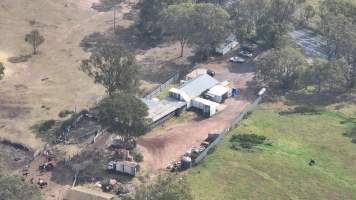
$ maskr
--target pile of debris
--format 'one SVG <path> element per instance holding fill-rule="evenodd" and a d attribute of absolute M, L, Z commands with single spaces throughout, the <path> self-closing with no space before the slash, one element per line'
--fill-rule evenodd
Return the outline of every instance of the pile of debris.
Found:
<path fill-rule="evenodd" d="M 209 133 L 207 138 L 201 143 L 199 147 L 196 147 L 194 146 L 187 150 L 180 160 L 172 163 L 168 165 L 166 169 L 171 172 L 175 172 L 187 170 L 187 169 L 191 168 L 194 161 L 199 155 L 207 149 L 212 142 L 214 142 L 219 135 L 220 134 L 210 133 Z"/>
<path fill-rule="evenodd" d="M 74 114 L 68 119 L 62 122 L 62 124 L 60 128 L 60 133 L 55 143 L 62 143 L 66 144 L 71 143 L 78 143 L 91 137 L 94 137 L 102 131 L 101 127 L 98 123 L 98 119 L 95 114 L 96 113 L 85 110 L 84 110 L 77 114 Z"/>

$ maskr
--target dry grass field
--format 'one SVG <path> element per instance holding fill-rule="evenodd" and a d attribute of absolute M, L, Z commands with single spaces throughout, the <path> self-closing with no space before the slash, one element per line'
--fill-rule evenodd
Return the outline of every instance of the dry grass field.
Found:
<path fill-rule="evenodd" d="M 110 13 L 101 13 L 91 10 L 90 6 L 93 1 L 45 0 L 35 0 L 31 1 L 23 0 L 1 0 L 0 5 L 0 30 L 1 34 L 0 47 L 0 61 L 4 63 L 6 68 L 5 77 L 0 83 L 0 137 L 25 144 L 32 148 L 37 148 L 43 144 L 30 130 L 31 126 L 41 121 L 57 117 L 58 112 L 65 109 L 72 110 L 85 108 L 92 104 L 104 91 L 100 86 L 96 85 L 83 73 L 78 68 L 82 59 L 88 56 L 79 45 L 83 37 L 98 30 L 106 30 L 111 24 L 111 18 Z M 11 57 L 30 54 L 32 49 L 24 40 L 25 35 L 33 29 L 38 29 L 45 38 L 45 42 L 40 46 L 38 55 L 33 56 L 26 62 L 14 64 L 6 60 Z"/>
<path fill-rule="evenodd" d="M 58 113 L 63 110 L 80 110 L 91 106 L 105 91 L 102 87 L 94 84 L 92 80 L 79 70 L 81 60 L 89 56 L 88 52 L 84 51 L 81 46 L 84 38 L 89 38 L 99 34 L 99 38 L 93 40 L 108 42 L 124 42 L 137 56 L 137 62 L 143 66 L 143 81 L 142 88 L 149 90 L 160 82 L 166 80 L 174 71 L 183 70 L 191 64 L 187 59 L 192 54 L 191 49 L 187 48 L 185 57 L 177 59 L 179 44 L 167 43 L 153 45 L 140 43 L 129 28 L 134 22 L 136 12 L 132 7 L 136 1 L 126 1 L 120 4 L 117 14 L 119 31 L 117 35 L 112 34 L 113 20 L 113 10 L 100 12 L 91 8 L 94 3 L 98 4 L 101 0 L 35 0 L 31 1 L 23 0 L 2 0 L 0 4 L 0 30 L 1 34 L 0 47 L 0 61 L 5 64 L 5 77 L 0 83 L 0 139 L 6 139 L 23 144 L 33 149 L 38 148 L 44 144 L 31 130 L 32 126 L 45 120 L 58 119 Z M 33 48 L 24 41 L 24 36 L 33 29 L 37 29 L 45 38 L 45 42 L 40 46 L 38 55 L 32 56 L 25 62 L 11 63 L 7 59 L 22 56 L 27 56 L 31 54 Z"/>

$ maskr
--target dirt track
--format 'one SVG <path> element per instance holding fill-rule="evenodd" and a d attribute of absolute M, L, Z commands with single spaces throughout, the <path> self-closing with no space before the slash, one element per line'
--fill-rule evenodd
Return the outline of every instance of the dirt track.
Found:
<path fill-rule="evenodd" d="M 234 98 L 228 99 L 225 103 L 227 106 L 222 112 L 208 119 L 200 120 L 191 119 L 184 123 L 165 126 L 160 129 L 154 130 L 138 140 L 139 149 L 144 153 L 144 165 L 148 171 L 153 172 L 166 167 L 170 163 L 178 159 L 187 150 L 193 146 L 198 146 L 208 135 L 208 133 L 221 131 L 227 127 L 234 117 L 238 115 L 249 103 L 249 98 L 253 92 L 247 89 L 247 83 L 253 79 L 253 64 L 238 65 L 227 63 L 223 60 L 211 63 L 203 64 L 200 66 L 214 70 L 216 73 L 216 78 L 221 81 L 228 80 L 231 82 L 232 86 L 236 87 L 243 93 Z"/>

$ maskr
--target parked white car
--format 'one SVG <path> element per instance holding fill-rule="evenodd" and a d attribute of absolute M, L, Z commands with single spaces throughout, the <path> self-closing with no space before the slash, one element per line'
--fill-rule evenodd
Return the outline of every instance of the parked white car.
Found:
<path fill-rule="evenodd" d="M 248 58 L 252 58 L 253 56 L 254 55 L 250 52 L 245 50 L 241 50 L 239 53 L 240 56 L 243 56 Z"/>
<path fill-rule="evenodd" d="M 231 57 L 229 60 L 230 62 L 239 63 L 243 63 L 247 61 L 243 58 L 236 56 L 235 57 Z"/>

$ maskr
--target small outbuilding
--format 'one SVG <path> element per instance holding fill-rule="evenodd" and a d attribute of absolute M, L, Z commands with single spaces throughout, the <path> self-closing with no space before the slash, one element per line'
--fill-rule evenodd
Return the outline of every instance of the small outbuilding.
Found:
<path fill-rule="evenodd" d="M 209 100 L 198 97 L 192 100 L 192 107 L 197 109 L 201 110 L 204 115 L 209 117 L 212 116 L 218 112 L 218 107 L 219 109 L 220 104 L 217 103 Z"/>
<path fill-rule="evenodd" d="M 229 96 L 230 90 L 230 88 L 221 85 L 217 85 L 208 90 L 207 94 L 206 92 L 206 97 L 211 100 L 215 102 L 220 103 L 224 102 Z"/>
<path fill-rule="evenodd" d="M 239 43 L 234 35 L 230 35 L 224 42 L 224 43 L 219 45 L 215 50 L 217 53 L 224 55 L 239 45 Z"/>

